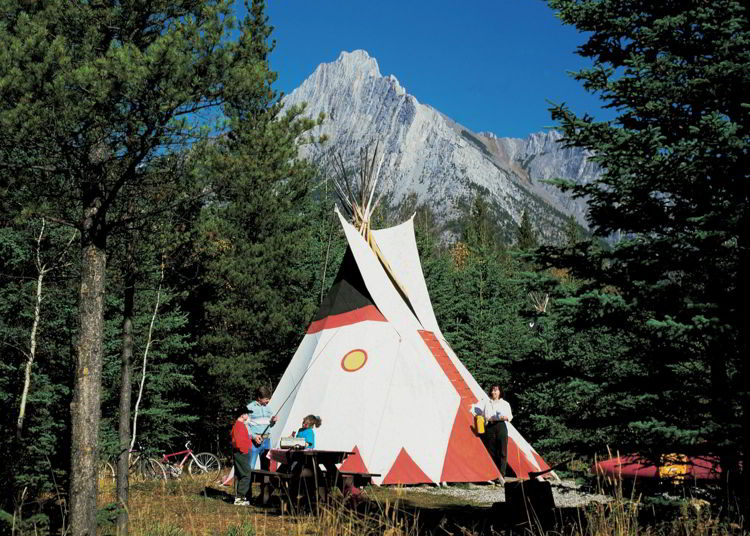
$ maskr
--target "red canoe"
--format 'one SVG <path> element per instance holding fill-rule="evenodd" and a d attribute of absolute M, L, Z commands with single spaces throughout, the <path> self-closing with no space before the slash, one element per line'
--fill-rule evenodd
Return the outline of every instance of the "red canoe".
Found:
<path fill-rule="evenodd" d="M 610 458 L 596 463 L 593 469 L 598 474 L 620 478 L 634 479 L 679 479 L 688 478 L 696 480 L 717 480 L 721 478 L 721 470 L 718 457 L 712 456 L 689 456 L 677 454 L 662 455 L 658 465 L 652 460 L 638 454 L 630 454 Z"/>

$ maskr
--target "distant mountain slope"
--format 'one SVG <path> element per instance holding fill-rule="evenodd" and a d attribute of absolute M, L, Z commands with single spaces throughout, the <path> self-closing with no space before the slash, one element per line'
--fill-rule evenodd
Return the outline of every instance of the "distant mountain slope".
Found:
<path fill-rule="evenodd" d="M 591 181 L 597 174 L 596 167 L 581 149 L 563 149 L 558 142 L 560 134 L 554 131 L 534 134 L 525 139 L 500 138 L 490 133 L 473 132 L 408 94 L 393 75 L 382 77 L 376 60 L 361 49 L 349 53 L 344 51 L 335 62 L 322 64 L 296 89 L 284 99 L 285 106 L 307 102 L 310 117 L 324 112 L 327 117 L 317 134 L 328 134 L 327 150 L 340 152 L 347 162 L 354 163 L 360 148 L 378 140 L 384 150 L 380 171 L 390 206 L 395 208 L 409 196 L 416 197 L 417 204 L 431 207 L 446 230 L 454 229 L 477 195 L 485 197 L 494 211 L 499 226 L 506 238 L 513 239 L 524 210 L 528 210 L 534 225 L 546 242 L 560 240 L 564 220 L 571 214 L 584 225 L 585 203 L 571 199 L 553 187 L 542 183 L 543 179 L 561 177 L 581 182 Z M 312 159 L 323 159 L 322 155 L 308 154 Z"/>

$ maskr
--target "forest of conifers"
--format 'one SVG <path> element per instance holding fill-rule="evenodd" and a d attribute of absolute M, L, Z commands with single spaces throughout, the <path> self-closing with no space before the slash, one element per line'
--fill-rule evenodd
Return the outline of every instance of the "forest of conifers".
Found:
<path fill-rule="evenodd" d="M 2 2 L 0 40 L 7 45 L 0 56 L 0 359 L 1 449 L 7 460 L 0 468 L 4 510 L 10 511 L 22 491 L 32 498 L 57 486 L 71 491 L 72 522 L 86 523 L 82 504 L 92 459 L 109 456 L 134 432 L 142 446 L 160 451 L 178 448 L 189 437 L 200 449 L 227 452 L 231 409 L 249 402 L 254 387 L 278 381 L 336 272 L 345 242 L 332 219 L 332 202 L 324 165 L 297 158 L 300 143 L 326 143 L 308 135 L 318 120 L 304 119 L 299 108 L 282 112 L 269 60 L 269 28 L 262 1 L 253 1 L 248 18 L 232 27 L 230 1 L 124 3 Z M 569 144 L 588 148 L 605 171 L 599 183 L 563 186 L 589 199 L 592 237 L 570 225 L 565 242 L 537 247 L 533 221 L 520 227 L 516 241 L 500 244 L 485 203 L 475 199 L 461 231 L 448 243 L 436 233 L 435 215 L 423 207 L 399 206 L 377 215 L 374 226 L 392 224 L 413 213 L 423 270 L 439 324 L 449 342 L 479 383 L 501 382 L 514 409 L 514 423 L 550 463 L 575 457 L 588 459 L 610 447 L 626 452 L 714 452 L 732 469 L 748 451 L 748 328 L 744 306 L 748 302 L 750 23 L 741 2 L 655 3 L 616 11 L 609 2 L 548 0 L 564 22 L 589 33 L 581 52 L 593 65 L 575 76 L 618 111 L 618 120 L 604 124 L 560 106 L 550 110 Z M 124 406 L 130 419 L 138 401 L 138 424 L 120 422 Z M 615 244 L 604 240 L 616 231 L 624 238 Z"/>

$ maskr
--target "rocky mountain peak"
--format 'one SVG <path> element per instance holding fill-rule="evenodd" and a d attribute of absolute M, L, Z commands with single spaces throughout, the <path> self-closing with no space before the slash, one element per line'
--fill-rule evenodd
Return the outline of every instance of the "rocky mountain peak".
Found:
<path fill-rule="evenodd" d="M 307 114 L 313 117 L 325 112 L 326 120 L 315 134 L 326 134 L 329 140 L 324 150 L 308 148 L 307 156 L 325 166 L 325 152 L 336 152 L 354 166 L 361 148 L 378 141 L 382 149 L 381 180 L 391 207 L 396 208 L 406 200 L 429 207 L 435 214 L 445 230 L 457 227 L 453 224 L 465 216 L 475 197 L 483 196 L 493 209 L 501 229 L 508 239 L 513 238 L 524 211 L 529 212 L 542 238 L 551 241 L 559 239 L 564 220 L 571 214 L 584 226 L 585 202 L 573 199 L 542 181 L 552 178 L 565 178 L 580 182 L 592 180 L 599 172 L 580 149 L 566 149 L 559 142 L 561 134 L 555 131 L 535 133 L 524 139 L 499 137 L 489 132 L 475 133 L 431 107 L 420 103 L 401 86 L 394 75 L 381 76 L 377 61 L 363 50 L 341 53 L 336 61 L 319 65 L 309 78 L 283 100 L 285 106 L 307 102 Z"/>
<path fill-rule="evenodd" d="M 379 67 L 376 59 L 371 57 L 365 50 L 358 49 L 351 52 L 342 51 L 336 61 L 328 64 L 322 64 L 318 67 L 336 70 L 345 73 L 353 73 L 355 76 L 360 74 L 364 76 L 381 77 Z"/>

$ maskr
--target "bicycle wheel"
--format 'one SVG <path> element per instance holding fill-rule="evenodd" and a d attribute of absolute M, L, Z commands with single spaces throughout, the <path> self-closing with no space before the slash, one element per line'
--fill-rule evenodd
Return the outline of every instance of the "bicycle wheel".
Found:
<path fill-rule="evenodd" d="M 115 468 L 109 461 L 103 460 L 98 463 L 97 469 L 98 475 L 99 480 L 114 481 L 115 479 Z"/>
<path fill-rule="evenodd" d="M 221 464 L 218 458 L 214 455 L 204 451 L 203 453 L 195 454 L 188 466 L 188 471 L 190 475 L 206 474 L 217 477 L 221 470 Z"/>
<path fill-rule="evenodd" d="M 139 458 L 135 465 L 135 471 L 132 476 L 137 480 L 145 481 L 158 480 L 166 480 L 166 473 L 162 464 L 157 460 L 153 458 Z"/>

